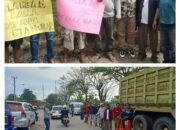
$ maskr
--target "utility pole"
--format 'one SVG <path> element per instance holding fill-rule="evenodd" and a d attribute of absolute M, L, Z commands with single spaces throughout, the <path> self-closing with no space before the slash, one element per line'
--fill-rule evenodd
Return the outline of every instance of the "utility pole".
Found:
<path fill-rule="evenodd" d="M 55 81 L 55 95 L 56 93 L 56 79 Z"/>
<path fill-rule="evenodd" d="M 19 77 L 15 76 L 11 76 L 11 77 L 13 80 L 14 93 L 14 100 L 15 102 L 15 98 L 16 90 L 15 92 L 16 88 L 16 79 Z"/>
<path fill-rule="evenodd" d="M 42 88 L 43 100 L 44 102 L 44 85 L 42 83 Z"/>

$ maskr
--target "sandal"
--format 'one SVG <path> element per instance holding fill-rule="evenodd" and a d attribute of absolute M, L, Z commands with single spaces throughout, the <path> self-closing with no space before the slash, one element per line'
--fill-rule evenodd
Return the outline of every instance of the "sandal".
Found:
<path fill-rule="evenodd" d="M 95 63 L 101 58 L 100 54 L 97 54 L 91 58 L 91 60 L 94 64 Z"/>
<path fill-rule="evenodd" d="M 116 60 L 116 58 L 110 53 L 111 54 L 107 54 L 108 59 L 112 62 L 115 62 Z"/>

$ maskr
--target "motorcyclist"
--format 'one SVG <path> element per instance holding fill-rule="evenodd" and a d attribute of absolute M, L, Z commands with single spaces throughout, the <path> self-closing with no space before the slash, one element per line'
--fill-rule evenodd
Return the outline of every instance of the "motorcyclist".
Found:
<path fill-rule="evenodd" d="M 61 119 L 65 118 L 63 117 L 66 116 L 68 117 L 69 111 L 70 110 L 68 110 L 66 105 L 63 105 L 63 109 L 61 111 Z"/>
<path fill-rule="evenodd" d="M 69 123 L 69 118 L 68 113 L 69 115 L 69 110 L 68 110 L 66 105 L 64 105 L 62 110 L 61 111 L 61 119 L 60 117 L 62 124 L 64 124 L 67 128 L 67 124 Z"/>

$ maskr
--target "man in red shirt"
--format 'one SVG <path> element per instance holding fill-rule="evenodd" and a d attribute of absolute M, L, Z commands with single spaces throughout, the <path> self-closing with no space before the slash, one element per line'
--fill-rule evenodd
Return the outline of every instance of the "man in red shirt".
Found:
<path fill-rule="evenodd" d="M 117 103 L 115 108 L 113 110 L 113 119 L 115 123 L 115 129 L 119 130 L 119 122 L 122 112 L 122 110 L 119 103 Z"/>
<path fill-rule="evenodd" d="M 89 111 L 89 106 L 88 102 L 85 102 L 83 106 L 83 113 L 84 111 L 85 121 L 84 119 L 85 123 L 88 123 Z"/>

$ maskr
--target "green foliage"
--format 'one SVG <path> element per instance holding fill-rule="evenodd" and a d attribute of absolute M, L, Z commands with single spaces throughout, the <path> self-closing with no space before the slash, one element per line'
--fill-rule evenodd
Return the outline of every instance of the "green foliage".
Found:
<path fill-rule="evenodd" d="M 7 100 L 14 100 L 14 94 L 9 94 L 6 99 Z M 15 101 L 18 101 L 19 99 L 16 94 L 15 96 Z"/>
<path fill-rule="evenodd" d="M 20 101 L 22 101 L 30 103 L 34 100 L 36 100 L 36 97 L 31 90 L 27 89 L 24 89 L 24 90 L 20 97 Z"/>
<path fill-rule="evenodd" d="M 52 105 L 59 105 L 63 103 L 63 96 L 58 94 L 52 94 L 48 95 L 48 97 L 46 98 L 46 102 L 47 102 Z"/>
<path fill-rule="evenodd" d="M 120 78 L 123 77 L 127 76 L 131 74 L 139 71 L 145 68 L 146 67 L 92 67 L 86 72 L 89 72 L 93 74 L 97 73 L 101 73 L 106 76 L 110 76 L 109 77 L 118 81 L 120 81 Z"/>

